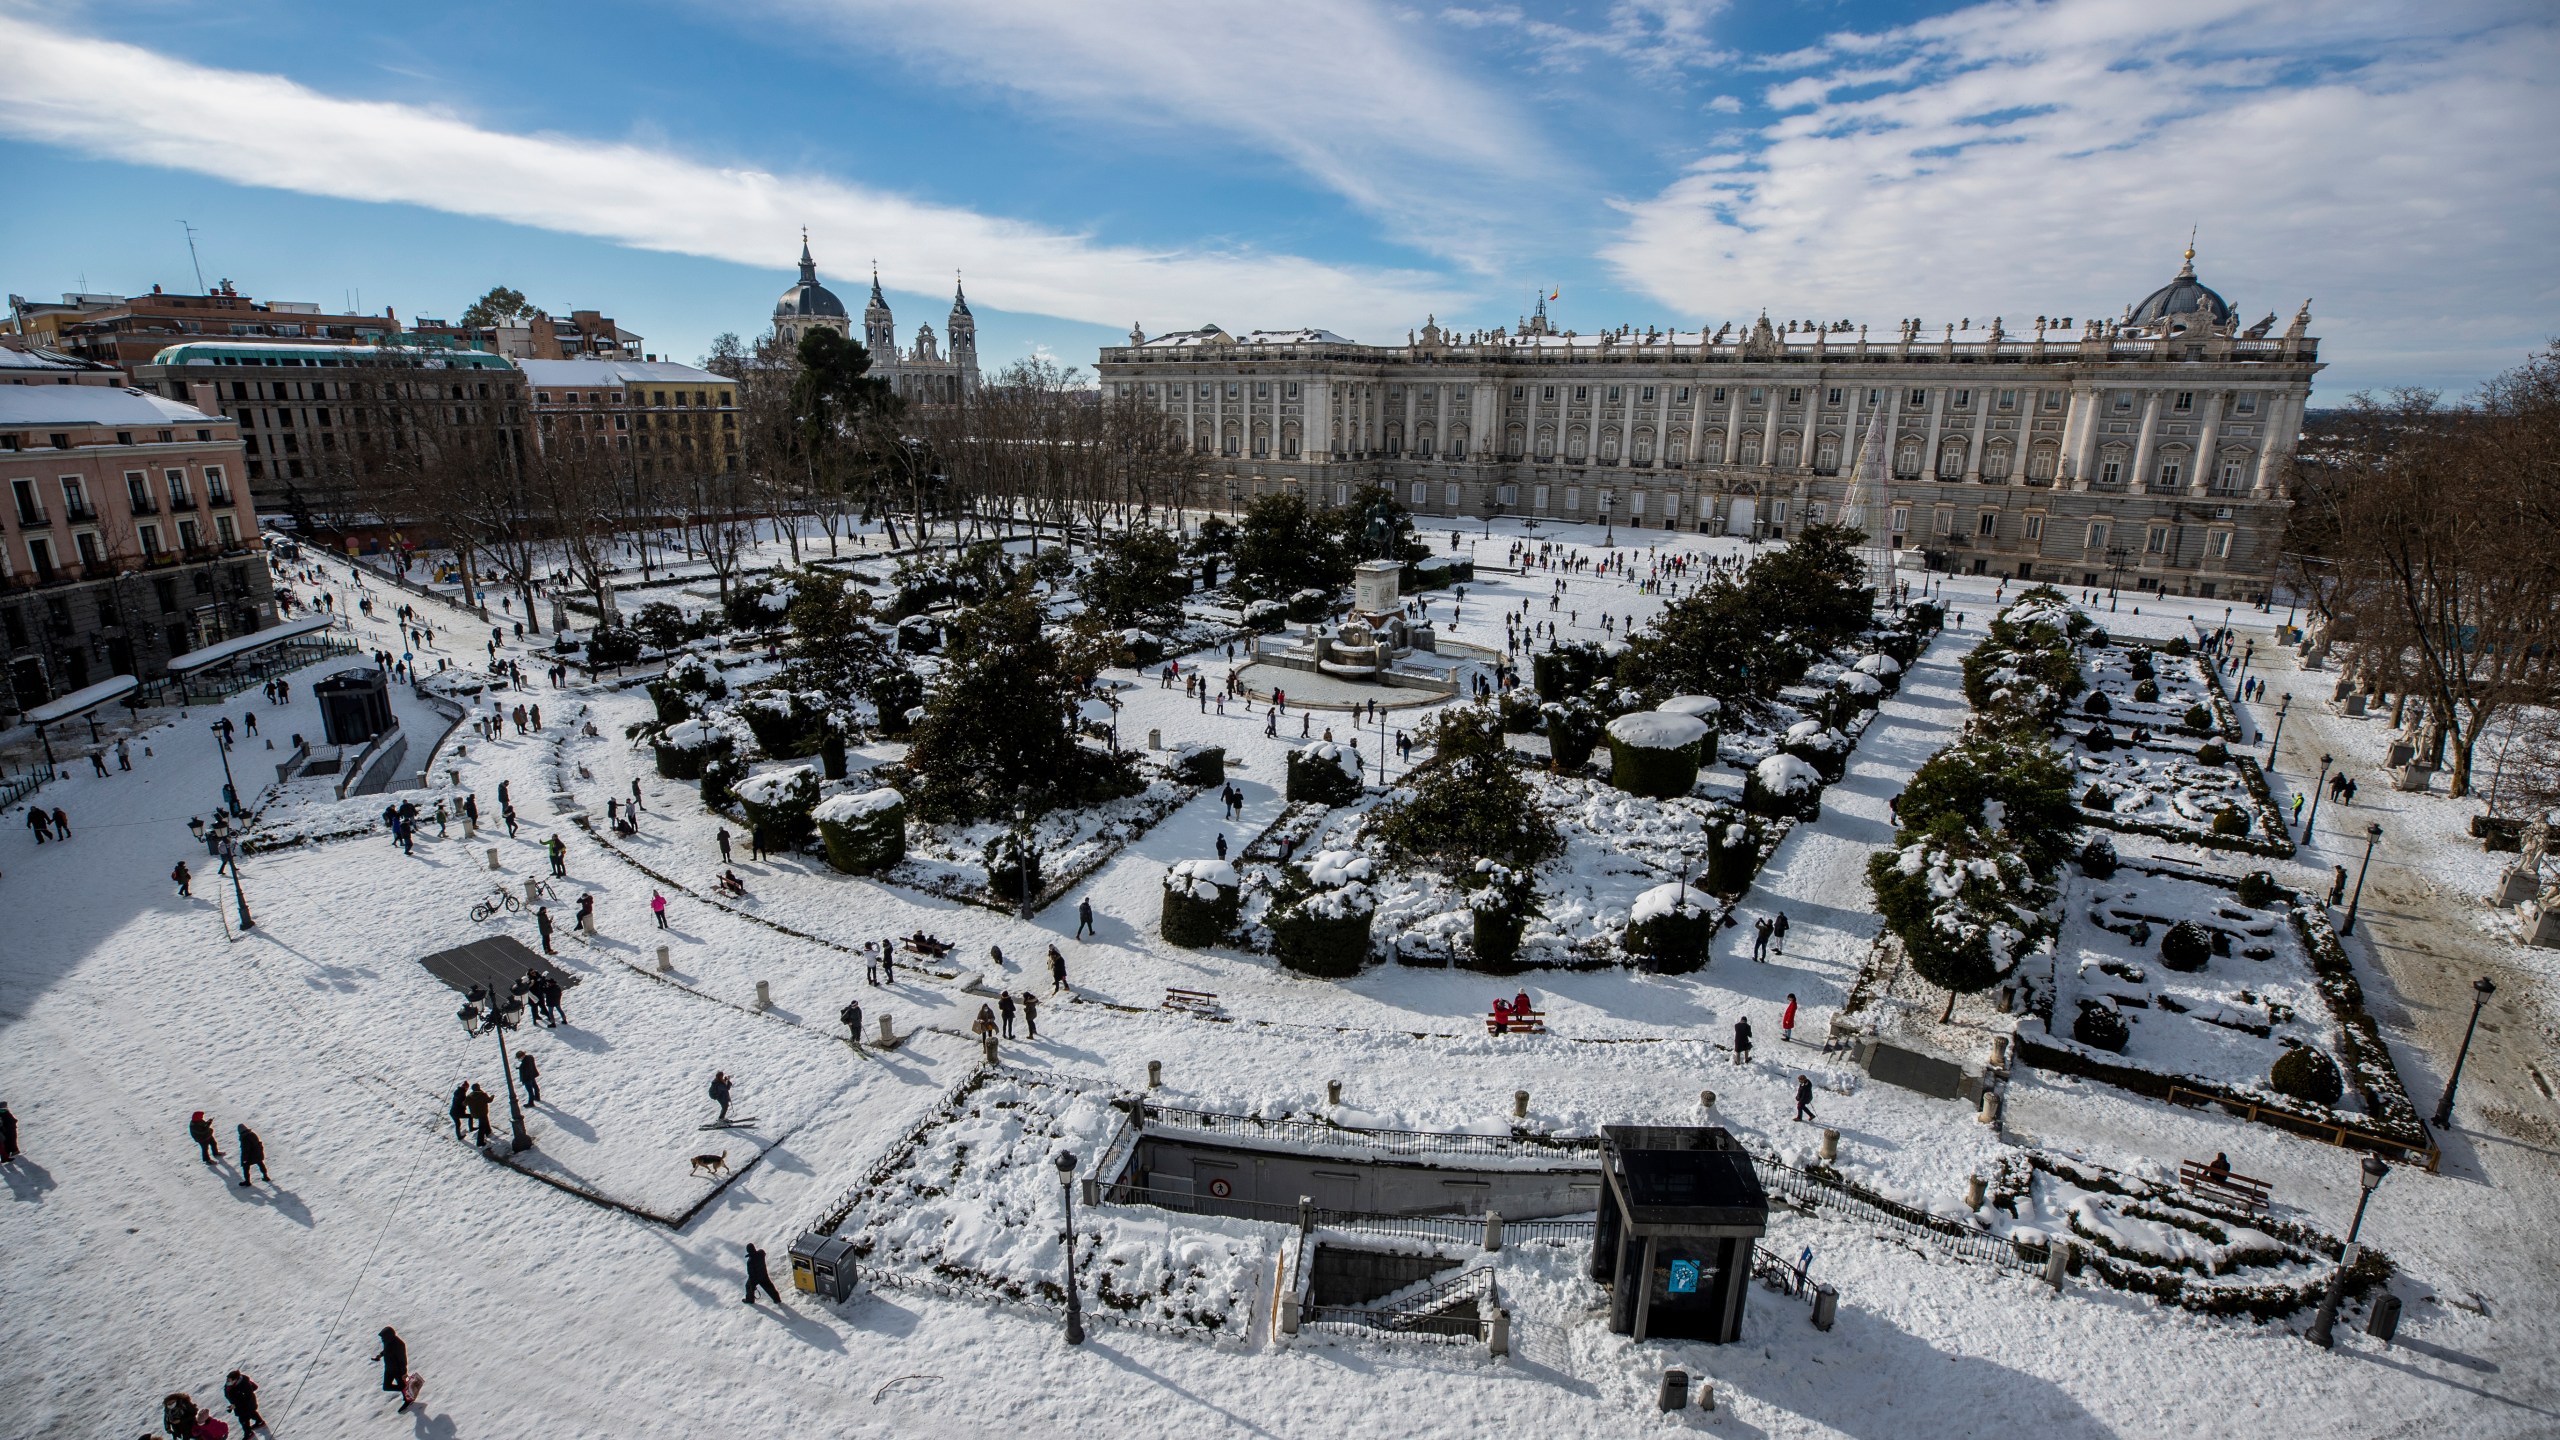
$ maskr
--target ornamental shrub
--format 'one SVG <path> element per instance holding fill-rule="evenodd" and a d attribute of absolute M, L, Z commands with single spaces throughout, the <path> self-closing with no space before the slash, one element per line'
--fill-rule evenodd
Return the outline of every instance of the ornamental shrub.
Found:
<path fill-rule="evenodd" d="M 807 766 L 794 766 L 761 774 L 735 783 L 732 789 L 767 851 L 795 849 L 811 833 L 813 812 L 821 785 L 818 770 Z"/>
<path fill-rule="evenodd" d="M 2218 740 L 2208 742 L 2198 748 L 2196 755 L 2197 764 L 2218 767 L 2226 765 L 2230 758 L 2228 747 Z"/>
<path fill-rule="evenodd" d="M 1627 793 L 1655 798 L 1670 798 L 1689 794 L 1695 785 L 1704 744 L 1714 733 L 1697 717 L 1656 712 L 1637 712 L 1612 721 L 1606 729 L 1612 758 L 1611 784 Z"/>
<path fill-rule="evenodd" d="M 1186 744 L 1177 751 L 1173 768 L 1178 779 L 1187 784 L 1204 787 L 1222 785 L 1226 775 L 1224 747 L 1192 744 Z"/>
<path fill-rule="evenodd" d="M 1559 772 L 1568 773 L 1578 771 L 1587 764 L 1598 745 L 1603 733 L 1599 716 L 1580 700 L 1548 704 L 1543 707 L 1550 752 Z"/>
<path fill-rule="evenodd" d="M 587 661 L 591 666 L 615 667 L 637 663 L 642 647 L 640 637 L 635 631 L 622 627 L 600 627 L 591 634 L 586 647 Z"/>
<path fill-rule="evenodd" d="M 1356 768 L 1359 762 L 1350 747 L 1326 742 L 1305 746 L 1290 752 L 1286 764 L 1286 799 L 1292 803 L 1308 801 L 1334 807 L 1351 802 L 1362 794 L 1362 782 Z"/>
<path fill-rule="evenodd" d="M 2143 703 L 2155 703 L 2159 700 L 2160 689 L 2155 679 L 2144 678 L 2137 683 L 2133 693 L 2136 700 Z"/>
<path fill-rule="evenodd" d="M 1219 943 L 1237 923 L 1240 901 L 1240 878 L 1230 863 L 1210 858 L 1175 863 L 1165 877 L 1159 931 L 1168 942 L 1188 948 L 1205 948 Z"/>
<path fill-rule="evenodd" d="M 2237 897 L 2242 905 L 2260 910 L 2271 906 L 2279 896 L 2279 887 L 2271 873 L 2265 870 L 2251 871 L 2241 879 L 2237 886 Z"/>
<path fill-rule="evenodd" d="M 2297 1044 L 2288 1047 L 2271 1067 L 2269 1086 L 2279 1094 L 2325 1107 L 2336 1106 L 2343 1093 L 2342 1076 L 2334 1060 L 2324 1051 Z"/>
<path fill-rule="evenodd" d="M 2211 833 L 2218 836 L 2235 837 L 2245 837 L 2249 832 L 2249 822 L 2246 811 L 2235 805 L 2217 811 L 2210 823 Z"/>
<path fill-rule="evenodd" d="M 1708 828 L 1710 847 L 1703 885 L 1710 893 L 1727 898 L 1738 896 L 1748 887 L 1754 873 L 1758 858 L 1759 837 L 1750 821 L 1733 817 L 1720 825 L 1710 821 Z"/>
<path fill-rule="evenodd" d="M 815 808 L 813 815 L 830 867 L 847 874 L 876 874 L 899 863 L 905 856 L 905 801 L 898 791 L 883 788 L 861 794 L 832 797 Z"/>
<path fill-rule="evenodd" d="M 2168 640 L 2161 648 L 2163 652 L 2170 655 L 2183 657 L 2190 653 L 2191 646 L 2187 636 L 2177 635 Z"/>
<path fill-rule="evenodd" d="M 1011 904 L 1023 904 L 1026 896 L 1037 898 L 1043 879 L 1041 849 L 1021 832 L 1009 830 L 994 837 L 982 847 L 981 862 L 987 876 L 987 889 L 991 896 Z"/>
<path fill-rule="evenodd" d="M 2082 873 L 2089 878 L 2102 881 L 2111 878 L 2118 868 L 2118 855 L 2110 841 L 2103 836 L 2092 839 L 2080 850 L 2079 863 Z"/>
<path fill-rule="evenodd" d="M 1710 943 L 1719 922 L 1712 898 L 1694 887 L 1675 884 L 1656 887 L 1639 896 L 1622 944 L 1643 969 L 1658 973 L 1691 973 L 1707 963 Z"/>
<path fill-rule="evenodd" d="M 2083 711 L 2092 717 L 2105 718 L 2112 713 L 2112 702 L 2104 692 L 2094 690 L 2083 703 Z"/>
<path fill-rule="evenodd" d="M 2079 1002 L 2079 1011 L 2072 1028 L 2073 1038 L 2081 1044 L 2097 1050 L 2120 1053 L 2130 1039 L 2130 1024 L 2112 1004 L 2084 999 Z"/>
<path fill-rule="evenodd" d="M 2093 810 L 2108 811 L 2112 809 L 2112 794 L 2103 782 L 2093 782 L 2084 792 L 2079 802 L 2082 807 Z"/>
<path fill-rule="evenodd" d="M 2084 747 L 2093 753 L 2107 753 L 2116 747 L 2117 741 L 2108 727 L 2102 724 L 2092 726 L 2082 738 Z"/>
<path fill-rule="evenodd" d="M 2212 936 L 2204 926 L 2192 920 L 2180 920 L 2163 934 L 2159 950 L 2162 963 L 2171 970 L 2187 973 L 2201 972 L 2206 966 L 2212 951 Z"/>
<path fill-rule="evenodd" d="M 2189 706 L 2182 716 L 2184 725 L 2188 730 L 2201 733 L 2212 730 L 2212 717 L 2208 708 L 2201 703 Z"/>

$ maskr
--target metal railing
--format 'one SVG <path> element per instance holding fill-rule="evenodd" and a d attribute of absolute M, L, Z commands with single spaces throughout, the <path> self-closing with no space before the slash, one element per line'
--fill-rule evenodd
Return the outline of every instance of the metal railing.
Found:
<path fill-rule="evenodd" d="M 1768 1156 L 1754 1155 L 1755 1167 L 1764 1190 L 1806 1212 L 1828 1212 L 1853 1218 L 1923 1242 L 1956 1258 L 1977 1261 L 2026 1274 L 2040 1274 L 2041 1257 L 2030 1258 L 2018 1244 L 1878 1195 L 1846 1182 L 1800 1170 Z"/>
<path fill-rule="evenodd" d="M 1491 1294 L 1490 1271 L 1477 1268 L 1388 1308 L 1362 1305 L 1326 1305 L 1306 1307 L 1300 1326 L 1317 1325 L 1382 1332 L 1402 1336 L 1427 1336 L 1473 1342 L 1483 1337 L 1485 1301 Z"/>
<path fill-rule="evenodd" d="M 1105 1183 L 1099 1192 L 1104 1203 L 1145 1206 L 1183 1213 L 1211 1215 L 1319 1229 L 1350 1230 L 1473 1247 L 1482 1243 L 1486 1222 L 1484 1213 L 1413 1214 L 1356 1211 L 1292 1203 L 1211 1196 L 1194 1191 L 1163 1190 L 1139 1185 Z M 1502 1242 L 1588 1243 L 1597 1227 L 1593 1217 L 1504 1220 L 1501 1227 Z"/>

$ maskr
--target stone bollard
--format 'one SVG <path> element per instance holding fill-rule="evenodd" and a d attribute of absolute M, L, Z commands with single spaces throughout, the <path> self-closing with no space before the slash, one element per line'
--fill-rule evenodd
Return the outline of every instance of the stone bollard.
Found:
<path fill-rule="evenodd" d="M 1978 1118 L 1980 1123 L 1997 1127 L 2001 1118 L 2003 1102 L 1999 1090 L 1986 1088 L 1983 1094 L 1980 1112 Z"/>
<path fill-rule="evenodd" d="M 1148 749 L 1153 751 L 1162 749 L 1160 729 L 1151 728 L 1148 733 Z"/>
<path fill-rule="evenodd" d="M 671 973 L 672 969 L 670 947 L 666 945 L 658 945 L 656 949 L 655 957 L 657 973 L 664 974 Z"/>
<path fill-rule="evenodd" d="M 1487 1210 L 1485 1220 L 1482 1247 L 1485 1252 L 1490 1253 L 1498 1252 L 1502 1247 L 1502 1217 L 1498 1211 Z"/>
<path fill-rule="evenodd" d="M 1712 1110 L 1716 1100 L 1716 1092 L 1710 1089 L 1700 1091 L 1700 1104 L 1703 1109 Z"/>
<path fill-rule="evenodd" d="M 1332 1106 L 1338 1106 L 1342 1103 L 1341 1099 L 1342 1083 L 1338 1080 L 1327 1081 L 1327 1103 Z"/>
<path fill-rule="evenodd" d="M 1684 1370 L 1674 1368 L 1665 1370 L 1662 1376 L 1658 1393 L 1657 1406 L 1661 1412 L 1672 1412 L 1688 1408 L 1689 1375 Z"/>
<path fill-rule="evenodd" d="M 1526 1118 L 1528 1114 L 1530 1098 L 1530 1093 L 1525 1090 L 1517 1090 L 1513 1096 L 1514 1118 Z"/>
<path fill-rule="evenodd" d="M 2072 1253 L 2072 1242 L 2068 1240 L 2056 1240 L 2051 1243 L 2044 1275 L 2046 1283 L 2057 1292 L 2063 1289 L 2068 1272 Z"/>
<path fill-rule="evenodd" d="M 991 1066 L 998 1062 L 998 1046 L 997 1037 L 990 1033 L 981 1037 L 983 1058 L 985 1063 Z"/>
<path fill-rule="evenodd" d="M 757 980 L 755 987 L 756 991 L 754 1007 L 757 1011 L 769 1011 L 772 1007 L 769 980 Z"/>
<path fill-rule="evenodd" d="M 1987 1182 L 1984 1176 L 1975 1175 L 1968 1178 L 1965 1191 L 1965 1203 L 1968 1210 L 1978 1211 L 1983 1207 L 1987 1193 Z"/>
<path fill-rule="evenodd" d="M 1079 1201 L 1089 1207 L 1101 1204 L 1101 1192 L 1100 1177 L 1096 1175 L 1086 1175 L 1079 1180 Z"/>
<path fill-rule="evenodd" d="M 1148 1064 L 1148 1089 L 1160 1089 L 1162 1085 L 1162 1061 L 1150 1060 Z"/>
<path fill-rule="evenodd" d="M 1492 1312 L 1487 1325 L 1488 1354 L 1495 1357 L 1504 1357 L 1510 1353 L 1510 1317 L 1507 1308 L 1496 1308 Z"/>
<path fill-rule="evenodd" d="M 1292 1336 L 1299 1333 L 1301 1318 L 1301 1301 L 1296 1295 L 1283 1297 L 1280 1308 L 1279 1321 L 1280 1334 Z"/>
<path fill-rule="evenodd" d="M 893 1047 L 897 1041 L 890 1015 L 882 1014 L 878 1021 L 876 1045 L 882 1048 Z"/>
<path fill-rule="evenodd" d="M 1995 1070 L 2004 1070 L 2007 1066 L 2010 1049 L 2010 1037 L 2003 1035 L 1992 1037 L 1988 1068 Z"/>
<path fill-rule="evenodd" d="M 1835 1287 L 1826 1283 L 1815 1286 L 1811 1321 L 1818 1330 L 1829 1332 L 1836 1321 L 1837 1292 Z"/>
<path fill-rule="evenodd" d="M 1825 1128 L 1821 1134 L 1820 1159 L 1827 1164 L 1836 1162 L 1839 1148 L 1839 1132 L 1835 1129 Z"/>
<path fill-rule="evenodd" d="M 488 870 L 495 871 L 500 869 L 499 853 L 497 847 L 489 847 L 486 852 Z"/>
<path fill-rule="evenodd" d="M 527 905 L 538 904 L 540 899 L 539 890 L 539 878 L 531 876 L 527 876 L 524 882 L 524 898 Z"/>

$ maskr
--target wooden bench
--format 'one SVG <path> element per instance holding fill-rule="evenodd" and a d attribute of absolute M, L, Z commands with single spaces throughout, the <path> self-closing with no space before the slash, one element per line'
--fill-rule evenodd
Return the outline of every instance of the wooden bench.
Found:
<path fill-rule="evenodd" d="M 1543 1013 L 1532 1010 L 1522 1011 L 1514 1010 L 1498 1016 L 1488 1014 L 1485 1023 L 1489 1034 L 1519 1033 L 1540 1034 L 1547 1033 Z"/>
<path fill-rule="evenodd" d="M 2267 1181 L 2226 1171 L 2216 1171 L 2207 1163 L 2185 1161 L 2180 1165 L 2179 1178 L 2182 1188 L 2197 1196 L 2236 1205 L 2254 1213 L 2265 1213 L 2270 1205 L 2271 1187 Z"/>
<path fill-rule="evenodd" d="M 1224 1018 L 1224 1012 L 1216 993 L 1168 987 L 1159 1008 L 1210 1018 Z"/>

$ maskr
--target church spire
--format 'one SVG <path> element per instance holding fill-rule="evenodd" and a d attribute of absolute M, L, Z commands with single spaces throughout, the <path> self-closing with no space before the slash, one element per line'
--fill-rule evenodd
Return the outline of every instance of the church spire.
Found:
<path fill-rule="evenodd" d="M 804 285 L 814 285 L 818 283 L 813 259 L 809 246 L 808 231 L 803 227 L 803 247 L 799 262 L 800 283 Z"/>
<path fill-rule="evenodd" d="M 959 272 L 955 271 L 955 299 L 951 312 L 956 316 L 965 316 L 971 314 L 965 298 L 965 290 L 959 276 Z"/>
<path fill-rule="evenodd" d="M 886 309 L 885 300 L 881 291 L 876 262 L 875 260 L 872 267 L 869 304 Z"/>

